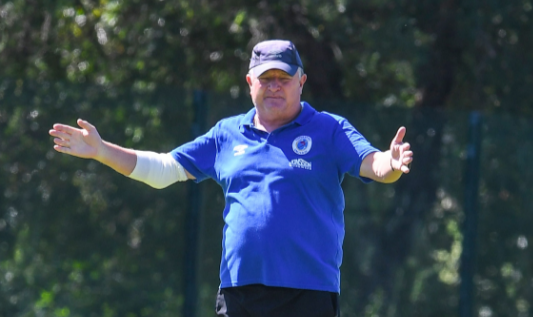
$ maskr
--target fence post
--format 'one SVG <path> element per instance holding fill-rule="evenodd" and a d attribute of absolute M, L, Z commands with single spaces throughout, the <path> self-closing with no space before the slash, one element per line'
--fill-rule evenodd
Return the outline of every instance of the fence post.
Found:
<path fill-rule="evenodd" d="M 184 275 L 184 300 L 182 316 L 187 317 L 196 317 L 197 313 L 197 297 L 198 291 L 197 270 L 199 263 L 198 257 L 200 222 L 200 215 L 202 204 L 202 197 L 201 186 L 193 182 L 189 183 L 189 209 L 186 217 L 185 236 L 185 245 L 184 268 L 183 277 Z M 205 132 L 206 124 L 207 110 L 206 93 L 195 89 L 193 98 L 194 118 L 192 126 L 192 137 L 195 138 Z"/>
<path fill-rule="evenodd" d="M 481 134 L 482 118 L 480 112 L 472 112 L 469 116 L 469 126 L 467 152 L 467 158 L 465 174 L 465 216 L 463 226 L 463 235 L 462 252 L 460 262 L 460 267 L 459 314 L 460 317 L 470 317 L 474 316 L 473 305 L 474 307 L 474 283 L 473 279 L 475 272 L 477 226 L 478 216 L 478 203 L 481 139 Z"/>

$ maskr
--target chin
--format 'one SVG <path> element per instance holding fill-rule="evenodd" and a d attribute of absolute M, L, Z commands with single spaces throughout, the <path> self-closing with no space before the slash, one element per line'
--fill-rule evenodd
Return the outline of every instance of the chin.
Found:
<path fill-rule="evenodd" d="M 287 103 L 286 102 L 284 99 L 266 99 L 268 100 L 264 100 L 263 105 L 268 108 L 281 108 L 285 107 Z"/>

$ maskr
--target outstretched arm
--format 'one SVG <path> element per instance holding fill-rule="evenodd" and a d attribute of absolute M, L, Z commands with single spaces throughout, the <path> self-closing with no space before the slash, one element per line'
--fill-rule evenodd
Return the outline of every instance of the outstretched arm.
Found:
<path fill-rule="evenodd" d="M 82 158 L 90 159 L 94 159 L 112 168 L 116 171 L 124 175 L 129 176 L 136 166 L 137 160 L 137 156 L 134 150 L 121 147 L 117 145 L 102 140 L 96 128 L 88 122 L 78 118 L 77 123 L 80 129 L 71 126 L 60 124 L 54 124 L 49 134 L 55 137 L 54 142 L 54 149 L 59 152 Z"/>
<path fill-rule="evenodd" d="M 94 159 L 112 168 L 116 171 L 135 180 L 141 181 L 155 188 L 163 188 L 177 181 L 184 181 L 188 179 L 194 179 L 194 177 L 188 172 L 176 161 L 168 154 L 134 150 L 121 147 L 103 140 L 94 126 L 85 120 L 78 119 L 77 122 L 81 129 L 61 124 L 54 124 L 53 129 L 49 130 L 49 134 L 55 137 L 54 142 L 54 149 L 59 152 L 82 158 Z"/>
<path fill-rule="evenodd" d="M 384 152 L 374 152 L 365 157 L 361 165 L 360 175 L 383 183 L 391 183 L 396 181 L 401 177 L 402 173 L 409 173 L 410 169 L 409 165 L 413 160 L 413 153 L 410 149 L 410 144 L 402 141 L 407 131 L 405 127 L 400 127 L 397 132 L 390 145 L 390 149 Z"/>

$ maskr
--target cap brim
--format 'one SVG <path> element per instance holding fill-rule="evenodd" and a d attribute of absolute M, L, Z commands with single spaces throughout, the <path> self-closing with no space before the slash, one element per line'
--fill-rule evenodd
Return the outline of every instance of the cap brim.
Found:
<path fill-rule="evenodd" d="M 272 62 L 267 62 L 250 69 L 254 76 L 258 77 L 259 76 L 265 72 L 272 69 L 278 69 L 283 71 L 287 73 L 292 76 L 294 76 L 295 75 L 297 71 L 299 66 L 295 65 L 292 65 L 278 61 L 270 61 Z"/>

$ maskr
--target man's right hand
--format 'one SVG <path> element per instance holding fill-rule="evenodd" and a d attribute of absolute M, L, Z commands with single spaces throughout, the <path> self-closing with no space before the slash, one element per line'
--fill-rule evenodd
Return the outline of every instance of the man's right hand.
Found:
<path fill-rule="evenodd" d="M 78 119 L 77 122 L 81 129 L 66 125 L 60 124 L 54 124 L 49 134 L 55 137 L 54 142 L 54 149 L 59 152 L 82 158 L 94 159 L 112 168 L 116 171 L 124 175 L 130 175 L 136 165 L 137 160 L 137 156 L 134 150 L 121 147 L 105 141 L 101 138 L 98 132 L 94 126 L 85 120 Z"/>
<path fill-rule="evenodd" d="M 50 135 L 55 137 L 54 142 L 54 149 L 59 152 L 82 158 L 97 159 L 98 161 L 98 156 L 103 143 L 102 139 L 94 126 L 85 120 L 79 119 L 78 118 L 77 123 L 81 128 L 81 129 L 66 125 L 60 124 L 54 124 L 52 129 L 49 132 Z"/>

